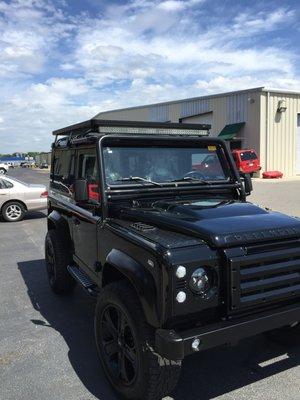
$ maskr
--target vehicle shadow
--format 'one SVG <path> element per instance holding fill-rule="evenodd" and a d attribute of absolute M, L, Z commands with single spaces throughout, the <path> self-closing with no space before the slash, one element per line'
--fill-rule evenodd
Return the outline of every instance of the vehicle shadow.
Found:
<path fill-rule="evenodd" d="M 3 217 L 1 215 L 0 218 L 0 222 L 5 223 L 12 223 L 17 224 L 15 223 L 28 220 L 32 220 L 43 219 L 47 217 L 47 216 L 46 212 L 38 211 L 30 211 L 26 213 L 21 221 L 13 222 L 9 222 L 5 221 Z"/>
<path fill-rule="evenodd" d="M 206 351 L 189 357 L 185 360 L 180 380 L 174 393 L 172 398 L 175 400 L 209 400 L 249 385 L 282 372 L 286 371 L 300 364 L 300 347 L 280 345 L 269 340 L 263 335 L 259 335 L 245 340 L 232 347 L 221 347 Z"/>
<path fill-rule="evenodd" d="M 171 398 L 175 400 L 208 400 L 233 391 L 299 365 L 300 361 L 300 348 L 284 347 L 268 341 L 260 335 L 240 342 L 236 347 L 226 347 L 213 349 L 187 358 L 184 362 L 184 366 L 179 383 Z M 41 315 L 41 320 L 33 320 L 32 323 L 56 330 L 62 335 L 69 348 L 68 356 L 71 364 L 78 377 L 90 393 L 99 399 L 113 400 L 117 399 L 107 383 L 96 353 L 93 332 L 93 321 L 95 302 L 86 295 L 80 288 L 76 289 L 74 295 L 63 297 L 56 296 L 49 290 L 44 267 L 44 259 L 17 263 L 28 290 L 28 294 L 33 306 Z"/>
<path fill-rule="evenodd" d="M 46 212 L 38 211 L 30 211 L 25 214 L 24 219 L 25 220 L 39 219 L 46 218 L 47 216 Z"/>
<path fill-rule="evenodd" d="M 40 313 L 42 319 L 32 320 L 33 324 L 42 326 L 46 329 L 54 329 L 61 334 L 69 348 L 68 356 L 71 364 L 78 377 L 89 392 L 99 399 L 113 400 L 117 399 L 107 382 L 98 359 L 94 342 L 93 320 L 94 314 L 95 301 L 88 297 L 80 288 L 76 288 L 74 294 L 67 296 L 57 296 L 52 293 L 47 282 L 45 268 L 45 261 L 42 259 L 30 261 L 19 262 L 18 267 L 28 290 L 28 295 L 35 310 Z"/>

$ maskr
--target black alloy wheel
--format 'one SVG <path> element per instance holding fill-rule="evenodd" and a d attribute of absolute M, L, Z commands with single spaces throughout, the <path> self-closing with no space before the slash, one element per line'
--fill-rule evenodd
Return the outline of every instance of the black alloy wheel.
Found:
<path fill-rule="evenodd" d="M 179 377 L 182 361 L 166 359 L 155 352 L 155 331 L 147 322 L 137 294 L 129 282 L 122 280 L 107 285 L 100 291 L 95 312 L 95 339 L 98 353 L 105 373 L 112 386 L 121 398 L 133 400 L 160 400 L 173 390 Z"/>
<path fill-rule="evenodd" d="M 133 384 L 137 377 L 138 366 L 139 362 L 137 348 L 137 340 L 134 335 L 130 322 L 124 312 L 117 305 L 109 304 L 103 311 L 100 318 L 101 329 L 100 332 L 100 343 L 101 351 L 110 374 L 116 385 L 120 383 L 125 386 L 129 386 Z"/>

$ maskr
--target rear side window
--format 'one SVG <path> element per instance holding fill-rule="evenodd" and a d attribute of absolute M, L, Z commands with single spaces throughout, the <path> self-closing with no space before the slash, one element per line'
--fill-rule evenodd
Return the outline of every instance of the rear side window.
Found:
<path fill-rule="evenodd" d="M 72 151 L 66 150 L 56 150 L 54 154 L 51 177 L 51 181 L 50 185 L 51 189 L 54 189 L 67 195 L 72 195 L 73 191 L 73 187 L 75 176 L 75 172 L 74 155 Z"/>
<path fill-rule="evenodd" d="M 0 189 L 8 189 L 13 187 L 13 184 L 10 182 L 4 179 L 0 179 Z"/>

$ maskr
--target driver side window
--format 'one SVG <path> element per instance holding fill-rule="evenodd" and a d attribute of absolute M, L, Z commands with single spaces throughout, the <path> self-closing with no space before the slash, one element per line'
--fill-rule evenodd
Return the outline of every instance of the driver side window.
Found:
<path fill-rule="evenodd" d="M 78 157 L 78 168 L 77 179 L 85 179 L 87 183 L 88 196 L 89 200 L 93 200 L 99 202 L 100 202 L 101 198 L 100 193 L 100 186 L 99 177 L 98 164 L 96 154 L 96 149 L 86 149 L 79 152 Z"/>

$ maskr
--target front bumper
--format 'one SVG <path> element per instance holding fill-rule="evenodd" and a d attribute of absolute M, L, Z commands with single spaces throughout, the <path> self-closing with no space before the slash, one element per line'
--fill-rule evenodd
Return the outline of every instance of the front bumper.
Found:
<path fill-rule="evenodd" d="M 228 320 L 215 324 L 203 327 L 199 327 L 180 332 L 176 332 L 172 330 L 157 329 L 156 334 L 156 351 L 162 356 L 172 360 L 180 360 L 187 356 L 196 352 L 192 348 L 192 344 L 195 339 L 200 339 L 199 351 L 205 350 L 211 348 L 221 345 L 234 343 L 244 338 L 249 337 L 267 331 L 293 324 L 295 322 L 300 320 L 300 304 L 299 304 L 275 310 L 261 313 L 251 317 L 243 318 L 236 320 Z"/>

